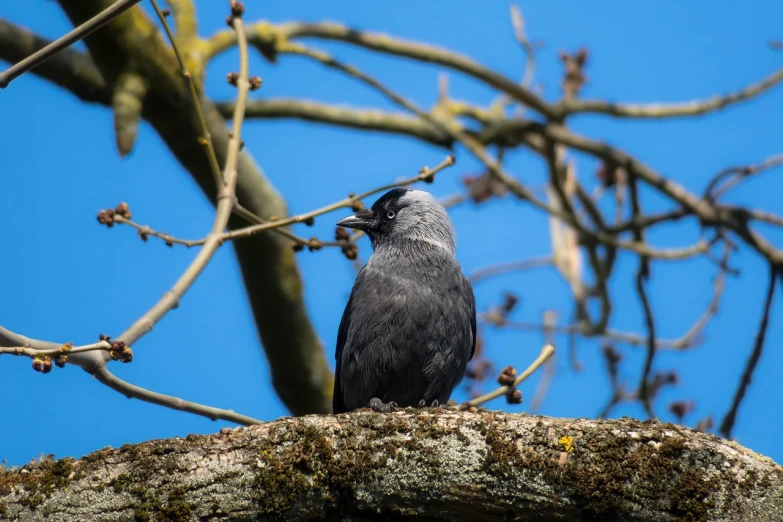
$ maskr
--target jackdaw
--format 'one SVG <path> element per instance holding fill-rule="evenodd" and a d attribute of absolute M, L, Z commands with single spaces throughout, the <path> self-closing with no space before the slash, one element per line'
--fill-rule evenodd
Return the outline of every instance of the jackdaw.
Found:
<path fill-rule="evenodd" d="M 339 413 L 370 406 L 375 411 L 390 412 L 398 407 L 419 406 L 436 406 L 447 402 L 453 390 L 462 379 L 468 362 L 473 356 L 476 339 L 476 315 L 473 289 L 455 257 L 455 232 L 445 209 L 428 192 L 399 188 L 385 193 L 372 206 L 340 221 L 337 225 L 365 231 L 370 238 L 374 252 L 357 276 L 339 327 L 336 346 L 336 368 L 332 411 Z"/>

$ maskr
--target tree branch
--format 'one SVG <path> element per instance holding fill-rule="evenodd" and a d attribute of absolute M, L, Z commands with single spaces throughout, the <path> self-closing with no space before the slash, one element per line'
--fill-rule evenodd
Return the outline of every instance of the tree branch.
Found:
<path fill-rule="evenodd" d="M 766 78 L 739 91 L 723 96 L 716 96 L 706 100 L 702 100 L 670 104 L 641 104 L 613 103 L 602 100 L 585 100 L 573 99 L 561 101 L 555 108 L 563 116 L 581 113 L 598 113 L 616 117 L 633 118 L 655 118 L 686 117 L 702 115 L 725 108 L 731 105 L 754 98 L 775 86 L 783 81 L 783 69 L 779 69 Z"/>
<path fill-rule="evenodd" d="M 662 522 L 680 520 L 727 520 L 779 521 L 783 515 L 783 467 L 733 442 L 675 425 L 626 419 L 610 421 L 574 420 L 493 412 L 403 411 L 387 415 L 363 411 L 343 415 L 294 418 L 202 436 L 198 435 L 101 450 L 78 460 L 47 461 L 0 471 L 0 504 L 9 519 L 58 521 L 115 519 L 220 520 L 366 520 L 379 518 L 423 520 L 630 520 Z"/>
<path fill-rule="evenodd" d="M 774 267 L 770 267 L 769 283 L 763 308 L 761 321 L 756 334 L 753 348 L 749 356 L 738 387 L 730 408 L 723 419 L 719 429 L 721 434 L 726 437 L 731 437 L 731 433 L 734 426 L 739 408 L 751 383 L 754 371 L 760 359 L 763 349 L 766 336 L 771 307 L 773 301 L 776 283 L 779 273 Z"/>
<path fill-rule="evenodd" d="M 42 63 L 32 70 L 33 74 L 40 76 L 72 93 L 85 102 L 98 103 L 109 106 L 111 102 L 111 93 L 107 88 L 105 80 L 93 61 L 87 54 L 68 48 L 61 51 Z M 0 19 L 0 59 L 12 63 L 18 62 L 46 47 L 52 41 L 38 36 L 26 29 Z"/>
<path fill-rule="evenodd" d="M 713 201 L 719 198 L 742 181 L 752 176 L 773 168 L 783 165 L 783 154 L 777 154 L 755 165 L 733 166 L 722 170 L 715 175 L 708 185 L 704 192 L 705 196 Z"/>
<path fill-rule="evenodd" d="M 289 240 L 273 234 L 261 234 L 234 244 L 253 313 L 270 365 L 274 387 L 286 405 L 294 414 L 330 411 L 333 377 L 320 342 L 307 316 L 302 297 L 302 286 Z M 109 84 L 113 84 L 115 76 L 130 64 L 145 63 L 144 71 L 150 86 L 143 113 L 185 168 L 189 170 L 209 199 L 215 201 L 215 181 L 198 138 L 202 132 L 181 79 L 176 73 L 178 66 L 171 50 L 162 40 L 158 30 L 140 8 L 134 8 L 85 40 L 94 61 Z M 239 153 L 236 195 L 243 206 L 259 216 L 287 216 L 285 203 L 263 174 L 247 152 Z M 224 119 L 208 98 L 201 95 L 201 103 L 206 124 L 210 132 L 219 164 L 225 164 L 230 140 Z M 74 25 L 80 23 L 105 7 L 107 0 L 59 0 Z M 231 217 L 228 228 L 240 228 L 246 224 L 240 217 Z M 139 34 L 148 36 L 144 45 L 138 45 Z"/>
<path fill-rule="evenodd" d="M 367 131 L 379 131 L 410 136 L 435 145 L 450 148 L 453 141 L 448 135 L 419 118 L 401 113 L 390 112 L 374 109 L 360 109 L 347 106 L 326 104 L 314 101 L 291 99 L 266 99 L 262 100 L 249 100 L 245 117 L 265 119 L 292 118 L 318 123 L 328 124 Z M 217 104 L 218 111 L 228 115 L 233 109 L 233 102 L 222 102 Z"/>
<path fill-rule="evenodd" d="M 5 71 L 0 72 L 0 88 L 5 88 L 16 78 L 52 57 L 54 55 L 102 27 L 142 0 L 118 0 L 114 3 L 107 6 L 93 17 L 85 21 L 64 36 L 52 42 L 38 51 L 13 65 Z"/>
<path fill-rule="evenodd" d="M 461 54 L 425 43 L 407 41 L 390 37 L 385 34 L 362 31 L 332 22 L 310 23 L 293 22 L 273 25 L 264 21 L 248 26 L 248 36 L 251 42 L 263 52 L 275 54 L 274 44 L 306 37 L 312 37 L 349 43 L 376 51 L 440 65 L 462 72 L 494 87 L 536 111 L 548 117 L 556 116 L 554 110 L 547 102 L 528 89 L 516 83 L 499 73 L 487 68 L 470 58 Z M 216 34 L 207 41 L 207 55 L 213 56 L 235 45 L 236 41 L 228 32 L 224 31 Z"/>
<path fill-rule="evenodd" d="M 44 355 L 67 355 L 70 363 L 79 366 L 93 375 L 99 382 L 129 398 L 134 398 L 169 408 L 182 411 L 216 420 L 220 419 L 244 425 L 257 424 L 262 422 L 251 417 L 239 414 L 229 409 L 222 409 L 185 400 L 172 396 L 161 394 L 132 384 L 117 377 L 111 373 L 101 357 L 93 352 L 98 350 L 109 351 L 111 347 L 109 342 L 103 341 L 70 349 L 66 351 L 62 350 L 65 345 L 47 341 L 32 339 L 10 331 L 0 326 L 0 354 L 23 355 L 33 358 Z"/>

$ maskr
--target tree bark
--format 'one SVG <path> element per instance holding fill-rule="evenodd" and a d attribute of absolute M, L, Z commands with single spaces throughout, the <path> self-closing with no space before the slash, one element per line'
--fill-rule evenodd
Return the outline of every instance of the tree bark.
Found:
<path fill-rule="evenodd" d="M 428 410 L 405 410 L 387 416 L 365 410 L 343 415 L 288 418 L 248 428 L 222 429 L 219 434 L 153 441 L 97 451 L 78 460 L 66 459 L 37 463 L 0 473 L 0 518 L 12 520 L 375 520 L 401 517 L 424 520 L 636 520 L 783 521 L 783 467 L 731 441 L 670 424 L 625 418 L 612 421 L 576 420 L 483 411 Z"/>

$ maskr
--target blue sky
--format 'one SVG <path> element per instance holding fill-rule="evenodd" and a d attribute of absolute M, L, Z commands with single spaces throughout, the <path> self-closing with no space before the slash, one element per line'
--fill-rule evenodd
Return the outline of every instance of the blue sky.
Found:
<path fill-rule="evenodd" d="M 16 332 L 43 339 L 84 344 L 103 333 L 121 332 L 166 290 L 191 261 L 195 251 L 141 242 L 130 228 L 100 228 L 93 218 L 99 209 L 127 200 L 138 221 L 183 237 L 200 237 L 211 225 L 213 209 L 149 126 L 143 125 L 133 154 L 120 160 L 114 145 L 111 114 L 28 74 L 0 93 L 3 176 L 0 205 L 3 254 L 0 258 L 0 324 Z M 767 40 L 782 38 L 783 4 L 772 2 L 741 3 L 714 0 L 683 3 L 637 2 L 521 2 L 530 38 L 542 41 L 536 74 L 549 101 L 559 98 L 561 66 L 556 52 L 585 46 L 591 51 L 583 97 L 640 102 L 680 101 L 733 91 L 780 68 L 783 54 L 768 50 Z M 272 389 L 232 250 L 224 247 L 176 310 L 134 347 L 134 363 L 111 368 L 121 377 L 153 390 L 271 420 L 288 415 Z M 0 393 L 3 397 L 0 460 L 19 465 L 42 453 L 76 457 L 108 445 L 216 431 L 225 424 L 123 398 L 73 366 L 44 375 L 31 371 L 29 358 L 0 357 Z M 440 163 L 446 152 L 409 139 L 288 121 L 249 121 L 244 142 L 295 213 L 305 211 Z M 755 100 L 707 117 L 664 121 L 616 121 L 596 116 L 573 118 L 572 129 L 625 149 L 697 193 L 714 173 L 729 165 L 757 162 L 781 151 L 783 89 L 779 88 Z M 247 18 L 318 21 L 326 19 L 441 45 L 464 53 L 516 79 L 525 63 L 511 31 L 507 2 L 432 1 L 362 2 L 247 2 Z M 719 314 L 705 331 L 705 342 L 695 351 L 659 354 L 654 368 L 678 370 L 682 383 L 663 392 L 656 404 L 660 418 L 673 421 L 664 406 L 675 399 L 698 401 L 689 423 L 712 413 L 718 423 L 730 403 L 759 321 L 768 269 L 756 256 L 744 250 L 733 260 L 743 275 L 729 279 Z M 458 231 L 458 255 L 467 273 L 486 265 L 549 253 L 546 217 L 507 197 L 490 205 L 457 207 L 451 213 Z M 775 301 L 765 350 L 734 431 L 741 443 L 782 463 L 779 375 L 783 362 L 780 298 Z M 296 97 L 366 107 L 394 108 L 375 91 L 301 58 L 283 57 L 273 67 L 254 54 L 251 67 L 265 82 L 253 97 Z M 651 299 L 661 337 L 678 337 L 699 317 L 710 299 L 714 267 L 700 260 L 653 265 Z M 354 277 L 353 267 L 336 250 L 299 254 L 310 315 L 325 344 L 330 363 L 337 326 Z M 558 370 L 540 413 L 556 416 L 594 417 L 610 396 L 597 342 L 581 342 L 579 356 L 587 369 L 578 374 L 568 369 L 564 339 L 559 339 Z M 515 319 L 536 322 L 544 309 L 558 309 L 564 321 L 570 314 L 567 288 L 553 271 L 539 270 L 484 282 L 475 288 L 481 311 L 498 302 L 506 289 L 523 298 Z M 438 68 L 375 55 L 340 44 L 312 42 L 366 71 L 426 108 L 436 101 Z M 53 39 L 71 27 L 55 2 L 0 2 L 0 16 Z M 634 257 L 622 256 L 611 286 L 615 307 L 612 328 L 642 332 L 644 318 L 633 290 Z M 497 365 L 524 367 L 539 353 L 541 336 L 487 329 L 487 350 Z M 729 200 L 780 212 L 781 170 L 747 182 Z M 426 187 L 439 197 L 460 190 L 460 178 L 481 168 L 460 148 L 457 165 Z M 540 160 L 523 150 L 509 154 L 508 170 L 533 187 L 542 187 L 546 175 Z M 237 69 L 235 51 L 216 58 L 208 70 L 207 90 L 218 101 L 234 95 L 224 80 L 226 71 Z M 450 73 L 452 96 L 486 105 L 495 94 L 482 85 Z M 650 234 L 657 247 L 693 244 L 699 232 L 691 225 L 676 225 Z M 198 1 L 201 35 L 224 28 L 225 2 Z M 631 387 L 638 381 L 643 351 L 625 346 L 621 379 Z M 488 407 L 527 411 L 539 376 L 521 386 L 527 401 L 519 408 L 496 401 Z M 577 156 L 578 175 L 590 187 L 596 165 L 593 159 Z M 315 233 L 327 238 L 343 212 L 317 219 Z M 646 191 L 642 203 L 650 210 L 665 208 L 659 198 Z M 613 415 L 644 416 L 638 405 L 617 407 Z M 780 246 L 783 233 L 764 230 Z M 369 243 L 361 244 L 363 260 L 369 255 Z"/>

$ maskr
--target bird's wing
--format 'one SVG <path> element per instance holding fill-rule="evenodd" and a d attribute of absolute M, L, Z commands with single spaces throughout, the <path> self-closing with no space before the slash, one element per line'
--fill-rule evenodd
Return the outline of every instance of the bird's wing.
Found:
<path fill-rule="evenodd" d="M 469 359 L 470 361 L 473 357 L 475 352 L 476 342 L 477 323 L 476 316 L 476 303 L 471 282 L 463 276 L 467 288 L 466 289 L 470 296 L 470 307 L 469 305 L 470 322 L 472 337 L 472 344 Z"/>
<path fill-rule="evenodd" d="M 366 266 L 364 266 L 357 275 L 351 294 L 344 310 L 338 330 L 336 345 L 335 356 L 336 361 L 333 397 L 333 413 L 341 413 L 347 411 L 343 396 L 341 384 L 341 379 L 342 353 L 346 342 L 347 334 L 350 324 L 352 303 L 356 288 L 360 283 L 363 278 Z"/>

